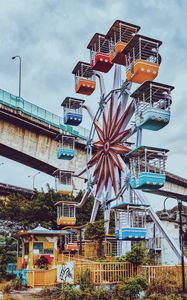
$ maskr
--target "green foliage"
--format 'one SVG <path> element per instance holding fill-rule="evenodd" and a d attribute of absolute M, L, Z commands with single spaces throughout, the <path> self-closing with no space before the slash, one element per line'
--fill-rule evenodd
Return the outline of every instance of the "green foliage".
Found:
<path fill-rule="evenodd" d="M 6 278 L 6 267 L 8 263 L 16 263 L 16 259 L 17 253 L 16 248 L 17 250 L 17 244 L 15 240 L 10 237 L 6 236 L 5 235 L 4 240 L 6 244 L 7 245 L 0 246 L 0 279 Z"/>
<path fill-rule="evenodd" d="M 137 277 L 131 278 L 130 278 L 124 283 L 118 286 L 119 296 L 120 299 L 127 299 L 125 298 L 132 300 L 138 299 L 140 292 L 144 291 L 147 289 L 147 285 L 148 286 L 146 281 L 145 278 L 138 276 Z"/>
<path fill-rule="evenodd" d="M 80 287 L 81 290 L 85 290 L 91 287 L 91 283 L 89 282 L 91 282 L 90 275 L 91 277 L 90 270 L 88 269 L 84 270 L 83 269 L 78 277 L 78 283 Z"/>
<path fill-rule="evenodd" d="M 62 196 L 57 193 L 53 189 L 49 189 L 47 193 L 35 191 L 35 193 L 31 199 L 27 199 L 20 195 L 13 194 L 5 201 L 0 199 L 0 219 L 4 219 L 5 215 L 7 220 L 15 222 L 21 226 L 26 229 L 30 229 L 36 227 L 39 223 L 44 227 L 55 229 L 57 229 L 56 218 L 56 210 L 55 203 L 61 200 L 65 201 L 67 200 L 80 202 L 83 195 L 82 191 L 80 191 L 77 197 L 69 196 Z M 80 225 L 86 224 L 90 219 L 94 199 L 91 195 L 87 201 L 83 208 L 77 209 L 77 224 Z M 98 218 L 101 219 L 102 217 L 102 209 L 99 210 Z"/>
<path fill-rule="evenodd" d="M 69 285 L 65 286 L 64 286 L 62 290 L 61 295 L 59 299 L 62 300 L 77 300 L 86 299 L 84 298 L 83 298 L 81 294 L 82 294 L 80 289 L 77 289 L 73 288 Z M 91 298 L 86 298 L 89 299 Z"/>
<path fill-rule="evenodd" d="M 87 239 L 96 240 L 102 240 L 105 236 L 105 234 L 104 221 L 102 220 L 98 221 L 97 221 L 93 223 L 88 223 L 86 228 L 85 235 Z"/>
<path fill-rule="evenodd" d="M 97 241 L 98 242 L 97 247 L 97 255 L 98 257 L 102 257 L 103 251 L 102 243 L 104 236 L 105 238 L 105 234 L 104 221 L 102 220 L 100 220 L 93 223 L 88 223 L 86 229 L 85 233 L 85 237 L 88 239 Z"/>
<path fill-rule="evenodd" d="M 147 251 L 145 247 L 138 243 L 134 244 L 133 243 L 131 251 L 129 251 L 126 255 L 126 261 L 133 263 L 136 267 L 142 264 L 145 264 L 147 260 Z"/>

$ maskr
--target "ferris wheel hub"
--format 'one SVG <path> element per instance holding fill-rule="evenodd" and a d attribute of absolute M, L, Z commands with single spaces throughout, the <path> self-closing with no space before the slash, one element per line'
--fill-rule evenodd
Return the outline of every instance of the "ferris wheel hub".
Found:
<path fill-rule="evenodd" d="M 108 140 L 106 143 L 105 141 L 104 148 L 104 152 L 107 153 L 108 153 L 108 152 L 110 148 L 110 144 Z"/>

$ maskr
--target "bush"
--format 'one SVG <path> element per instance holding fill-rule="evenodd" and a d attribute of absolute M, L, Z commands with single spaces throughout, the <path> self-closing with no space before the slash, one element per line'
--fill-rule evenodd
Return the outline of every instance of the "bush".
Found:
<path fill-rule="evenodd" d="M 9 294 L 11 292 L 12 288 L 11 283 L 8 283 L 4 285 L 2 289 L 2 292 L 5 294 Z"/>
<path fill-rule="evenodd" d="M 175 272 L 171 271 L 170 272 L 164 273 L 159 277 L 155 279 L 153 283 L 148 287 L 146 294 L 147 298 L 153 297 L 154 300 L 155 295 L 165 296 L 174 294 L 178 294 L 179 288 L 178 290 Z M 157 299 L 156 297 L 155 300 Z"/>
<path fill-rule="evenodd" d="M 147 260 L 147 251 L 145 247 L 144 247 L 140 244 L 134 244 L 132 247 L 131 251 L 129 251 L 126 255 L 126 261 L 130 262 L 130 263 L 134 264 L 135 268 L 136 267 L 142 264 L 145 264 Z"/>
<path fill-rule="evenodd" d="M 140 276 L 136 276 L 138 277 L 130 278 L 124 283 L 118 286 L 118 293 L 119 299 L 127 299 L 125 298 L 132 300 L 138 299 L 140 292 L 144 291 L 146 290 L 148 286 L 146 281 L 145 278 L 144 278 Z"/>
<path fill-rule="evenodd" d="M 90 279 L 91 274 L 89 269 L 85 269 L 87 270 L 82 270 L 79 276 L 78 277 L 78 284 L 80 285 L 80 289 L 83 290 L 87 289 L 91 287 L 91 277 Z"/>
<path fill-rule="evenodd" d="M 65 287 L 64 285 L 59 299 L 62 300 L 81 300 L 85 299 L 85 300 L 87 299 L 83 298 L 81 294 L 82 294 L 80 290 L 72 287 L 70 285 L 66 285 Z M 86 298 L 90 300 L 90 295 L 89 298 Z"/>

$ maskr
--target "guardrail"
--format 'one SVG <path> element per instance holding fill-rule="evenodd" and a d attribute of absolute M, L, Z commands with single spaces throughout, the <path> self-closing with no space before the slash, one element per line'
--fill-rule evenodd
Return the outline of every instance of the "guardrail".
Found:
<path fill-rule="evenodd" d="M 85 271 L 85 270 L 89 270 L 90 276 L 90 282 L 95 285 L 110 284 L 114 284 L 119 283 L 126 280 L 131 277 L 136 276 L 135 271 L 132 264 L 127 262 L 123 262 L 93 263 L 80 263 L 76 262 L 75 265 L 74 276 L 75 284 L 79 283 L 78 282 L 78 278 L 80 277 L 81 273 Z"/>
<path fill-rule="evenodd" d="M 66 131 L 71 134 L 79 137 L 86 140 L 89 135 L 89 130 L 86 129 L 80 126 L 77 127 L 76 130 L 71 126 L 63 124 L 63 118 L 44 109 L 23 99 L 9 93 L 1 89 L 0 90 L 0 103 L 1 103 L 17 110 L 21 111 L 26 114 L 42 121 L 53 126 L 63 130 Z"/>

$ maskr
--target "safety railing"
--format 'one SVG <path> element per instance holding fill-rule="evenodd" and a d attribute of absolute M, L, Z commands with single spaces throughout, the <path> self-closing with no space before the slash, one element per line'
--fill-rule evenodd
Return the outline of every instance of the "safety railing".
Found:
<path fill-rule="evenodd" d="M 89 270 L 90 276 L 90 282 L 95 285 L 108 284 L 115 284 L 126 280 L 131 277 L 135 276 L 135 271 L 132 264 L 127 262 L 107 262 L 103 263 L 94 263 L 90 264 L 84 263 L 76 263 L 75 266 L 74 274 L 75 284 L 78 283 L 78 279 L 80 278 L 81 273 L 85 271 L 85 270 Z"/>
<path fill-rule="evenodd" d="M 181 285 L 182 279 L 181 271 L 181 267 L 180 265 L 174 266 L 165 266 L 162 265 L 158 266 L 139 266 L 137 271 L 138 275 L 141 275 L 145 277 L 148 283 L 153 283 L 156 279 L 164 277 L 165 279 L 168 275 L 168 278 L 172 278 L 171 277 L 176 281 L 177 285 Z M 186 281 L 187 279 L 187 266 L 185 266 L 185 267 Z"/>
<path fill-rule="evenodd" d="M 17 110 L 21 111 L 26 114 L 42 121 L 48 124 L 63 130 L 66 131 L 71 134 L 79 137 L 85 139 L 89 136 L 89 130 L 79 126 L 78 126 L 75 131 L 72 126 L 66 125 L 63 124 L 63 118 L 44 109 L 23 99 L 13 95 L 1 89 L 0 90 L 0 103 L 1 103 Z"/>

